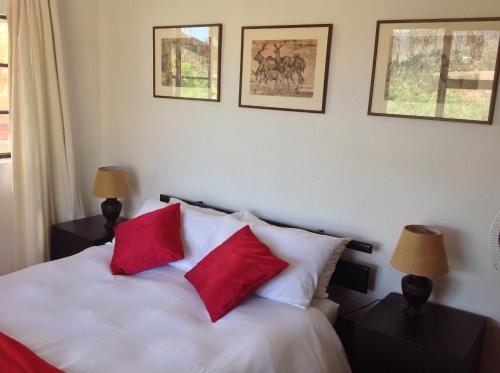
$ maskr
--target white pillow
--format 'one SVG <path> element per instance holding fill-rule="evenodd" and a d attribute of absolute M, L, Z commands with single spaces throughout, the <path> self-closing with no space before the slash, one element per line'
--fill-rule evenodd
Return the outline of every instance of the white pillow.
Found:
<path fill-rule="evenodd" d="M 262 220 L 247 210 L 243 210 L 232 214 L 232 215 L 239 220 L 243 222 L 249 223 L 266 225 L 270 225 L 270 224 Z"/>
<path fill-rule="evenodd" d="M 314 297 L 317 298 L 325 298 L 325 299 L 329 297 L 328 290 L 328 286 L 330 282 L 332 276 L 335 271 L 338 262 L 342 253 L 351 239 L 349 238 L 339 238 L 339 241 L 336 246 L 334 251 L 328 261 L 321 275 L 320 275 Z"/>
<path fill-rule="evenodd" d="M 315 291 L 314 298 L 328 298 L 328 286 L 332 276 L 335 270 L 340 257 L 346 246 L 351 239 L 349 238 L 340 238 L 333 252 L 321 274 L 318 280 L 318 285 Z M 270 225 L 270 224 L 260 219 L 248 211 L 242 211 L 236 214 L 233 214 L 235 217 L 243 222 L 249 223 L 266 225 Z"/>
<path fill-rule="evenodd" d="M 218 216 L 222 216 L 227 214 L 226 213 L 215 210 L 211 208 L 202 207 L 190 205 L 183 201 L 179 199 L 171 197 L 169 201 L 170 204 L 177 203 L 181 203 L 181 206 L 188 206 L 191 210 L 198 211 L 203 213 L 210 214 Z"/>
<path fill-rule="evenodd" d="M 168 204 L 157 199 L 150 198 L 145 201 L 141 207 L 133 216 L 133 218 L 135 218 L 146 213 L 147 213 L 163 208 L 170 204 Z"/>
<path fill-rule="evenodd" d="M 183 243 L 184 259 L 169 264 L 184 271 L 188 271 L 193 267 L 205 256 L 210 252 L 209 243 L 224 221 L 226 214 L 218 212 L 214 210 L 192 206 L 181 202 L 181 235 Z M 175 202 L 175 199 L 171 199 L 170 202 Z"/>
<path fill-rule="evenodd" d="M 181 203 L 181 235 L 183 243 L 184 259 L 169 264 L 184 271 L 189 270 L 210 251 L 208 247 L 208 242 L 219 228 L 222 223 L 222 218 L 227 214 L 208 208 L 203 208 L 190 205 L 176 198 L 170 198 L 169 204 L 156 199 L 151 198 L 146 200 L 140 209 L 134 214 L 133 219 L 143 214 L 151 212 L 172 204 Z"/>
<path fill-rule="evenodd" d="M 273 254 L 289 263 L 288 267 L 278 275 L 266 283 L 255 292 L 257 295 L 302 308 L 308 307 L 314 295 L 318 282 L 319 277 L 333 253 L 340 239 L 329 236 L 316 234 L 300 229 L 277 227 L 269 224 L 265 225 L 257 222 L 249 224 L 253 232 L 259 240 L 269 247 Z M 238 230 L 248 224 L 237 219 L 229 215 L 224 218 L 223 224 L 215 234 L 209 245 L 213 250 Z"/>

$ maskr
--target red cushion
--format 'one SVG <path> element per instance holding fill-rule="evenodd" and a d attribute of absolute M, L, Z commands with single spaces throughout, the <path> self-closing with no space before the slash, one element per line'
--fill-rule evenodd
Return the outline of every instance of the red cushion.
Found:
<path fill-rule="evenodd" d="M 25 346 L 15 340 L 0 332 L 0 372 L 19 373 L 64 373 L 64 372 L 46 362 Z"/>
<path fill-rule="evenodd" d="M 235 233 L 201 260 L 198 264 L 185 274 L 186 279 L 195 287 L 204 303 L 212 321 L 217 321 L 241 302 L 267 281 L 287 267 L 288 263 L 278 258 L 272 254 L 268 247 L 258 240 L 247 225 Z"/>
<path fill-rule="evenodd" d="M 178 203 L 157 210 L 119 224 L 115 228 L 115 244 L 113 256 L 110 266 L 111 270 L 114 275 L 122 274 L 129 275 L 145 270 L 185 258 L 180 233 L 180 204 Z"/>

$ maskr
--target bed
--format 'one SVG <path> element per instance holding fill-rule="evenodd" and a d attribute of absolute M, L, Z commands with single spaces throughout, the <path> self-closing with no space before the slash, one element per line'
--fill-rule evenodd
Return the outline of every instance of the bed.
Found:
<path fill-rule="evenodd" d="M 215 324 L 207 319 L 205 307 L 197 294 L 183 276 L 183 272 L 168 265 L 148 270 L 133 276 L 112 276 L 109 265 L 113 251 L 113 244 L 109 243 L 102 246 L 92 247 L 74 256 L 34 266 L 0 277 L 0 331 L 21 343 L 50 364 L 67 372 L 333 372 L 344 373 L 350 370 L 342 345 L 332 326 L 339 306 L 327 299 L 315 300 L 307 310 L 253 295 Z"/>

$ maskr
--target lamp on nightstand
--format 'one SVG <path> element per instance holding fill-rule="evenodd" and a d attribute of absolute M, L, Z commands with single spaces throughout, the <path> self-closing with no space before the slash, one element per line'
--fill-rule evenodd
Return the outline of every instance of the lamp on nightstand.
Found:
<path fill-rule="evenodd" d="M 116 221 L 120 215 L 122 207 L 122 203 L 116 198 L 128 195 L 128 189 L 123 168 L 115 166 L 108 166 L 106 167 L 100 167 L 97 172 L 93 189 L 92 194 L 97 197 L 106 198 L 106 200 L 102 202 L 101 207 L 102 212 L 107 221 L 105 225 L 106 229 L 111 230 L 116 225 Z"/>
<path fill-rule="evenodd" d="M 428 277 L 438 277 L 447 273 L 449 269 L 446 254 L 444 248 L 443 236 L 441 232 L 434 228 L 421 225 L 406 225 L 403 230 L 391 260 L 392 267 L 408 274 L 402 278 L 402 288 L 403 294 L 407 301 L 408 305 L 404 312 L 411 317 L 417 317 L 420 313 L 420 308 L 428 299 L 431 293 L 433 285 L 432 280 Z"/>

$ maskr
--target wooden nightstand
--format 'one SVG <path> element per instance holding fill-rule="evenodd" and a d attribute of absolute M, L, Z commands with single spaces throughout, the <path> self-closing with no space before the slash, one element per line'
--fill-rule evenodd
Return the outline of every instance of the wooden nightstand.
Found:
<path fill-rule="evenodd" d="M 329 298 L 340 305 L 334 327 L 343 345 L 349 361 L 352 365 L 353 359 L 353 345 L 354 327 L 356 320 L 358 320 L 371 309 L 374 305 L 358 310 L 359 308 L 371 302 L 373 299 L 362 293 L 354 291 L 334 285 L 329 288 Z"/>
<path fill-rule="evenodd" d="M 58 224 L 52 225 L 51 237 L 50 260 L 55 260 L 76 254 L 91 246 L 101 245 L 112 240 L 114 234 L 106 230 L 104 226 L 106 222 L 105 218 L 101 215 L 85 218 Z M 121 217 L 118 222 L 125 221 Z"/>
<path fill-rule="evenodd" d="M 484 327 L 486 319 L 478 315 L 444 306 L 427 303 L 422 307 L 422 317 L 413 320 L 408 318 L 402 311 L 407 306 L 404 297 L 397 293 L 391 293 L 362 317 L 354 322 L 353 349 L 352 363 L 354 372 L 413 373 L 466 373 L 478 371 Z"/>

